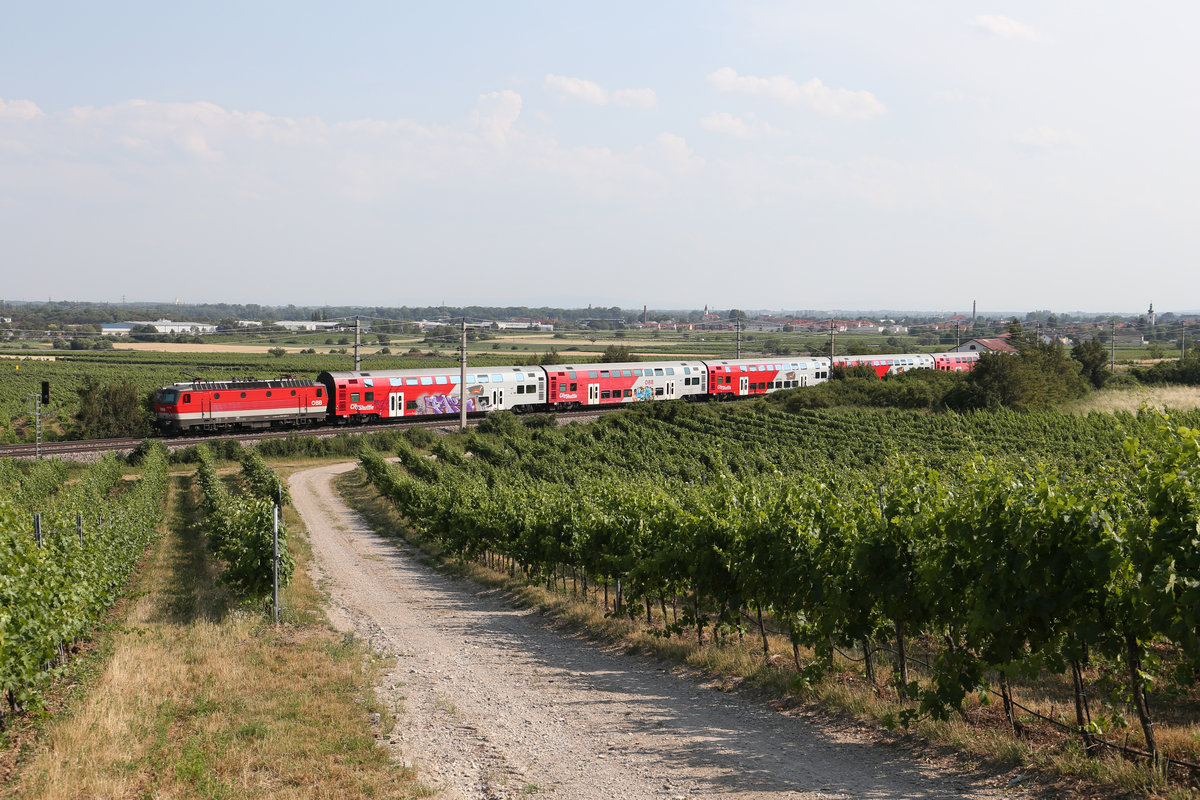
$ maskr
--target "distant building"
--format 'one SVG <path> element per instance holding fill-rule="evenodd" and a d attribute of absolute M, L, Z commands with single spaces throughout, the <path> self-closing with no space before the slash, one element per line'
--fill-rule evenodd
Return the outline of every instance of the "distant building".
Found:
<path fill-rule="evenodd" d="M 322 331 L 337 330 L 343 327 L 345 323 L 338 321 L 321 321 L 305 320 L 299 321 L 287 320 L 283 320 L 272 323 L 274 325 L 287 330 L 300 331 Z M 360 330 L 364 330 L 368 327 L 364 325 Z"/>
<path fill-rule="evenodd" d="M 101 331 L 102 335 L 111 336 L 128 336 L 133 326 L 131 323 L 116 323 L 112 324 L 101 324 Z"/>
<path fill-rule="evenodd" d="M 158 334 L 207 334 L 216 332 L 218 325 L 190 322 L 175 322 L 165 319 L 154 321 L 130 321 L 122 324 L 131 328 L 141 326 L 151 326 Z"/>
<path fill-rule="evenodd" d="M 988 338 L 984 339 L 969 339 L 948 352 L 982 352 L 991 353 L 995 352 L 1008 353 L 1014 353 L 1018 352 L 1016 348 L 1006 340 L 1002 338 Z"/>

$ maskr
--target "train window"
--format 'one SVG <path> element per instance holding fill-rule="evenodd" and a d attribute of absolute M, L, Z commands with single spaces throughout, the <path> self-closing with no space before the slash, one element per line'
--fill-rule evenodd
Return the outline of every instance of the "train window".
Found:
<path fill-rule="evenodd" d="M 516 373 L 515 378 L 518 382 L 521 382 L 525 380 L 525 375 L 522 373 L 517 372 L 519 373 Z"/>
<path fill-rule="evenodd" d="M 594 379 L 598 378 L 598 372 L 594 370 L 590 370 L 589 372 L 588 370 L 588 377 Z"/>
<path fill-rule="evenodd" d="M 601 392 L 601 399 L 610 399 L 611 397 L 611 392 L 607 390 L 605 390 Z"/>
<path fill-rule="evenodd" d="M 745 372 L 748 370 L 747 369 L 746 365 L 739 365 L 739 371 L 741 372 Z"/>
<path fill-rule="evenodd" d="M 666 375 L 671 375 L 672 377 L 675 373 L 673 367 L 669 367 L 665 369 Z"/>
<path fill-rule="evenodd" d="M 405 406 L 407 411 L 413 411 L 417 410 L 417 401 L 413 400 L 407 401 Z"/>
<path fill-rule="evenodd" d="M 655 395 L 658 396 L 662 396 L 664 395 L 664 391 L 663 387 L 657 387 L 655 390 Z"/>
<path fill-rule="evenodd" d="M 456 376 L 452 375 L 449 379 L 450 384 L 457 385 L 460 383 L 460 376 Z"/>
<path fill-rule="evenodd" d="M 317 388 L 316 391 L 316 397 L 321 398 L 319 397 L 323 397 L 323 389 L 321 388 Z"/>
<path fill-rule="evenodd" d="M 691 368 L 686 366 L 684 368 L 684 374 L 688 376 L 691 372 Z"/>
<path fill-rule="evenodd" d="M 444 385 L 448 383 L 447 376 L 435 376 L 434 382 L 439 385 Z"/>
<path fill-rule="evenodd" d="M 272 396 L 272 393 L 269 389 L 266 393 L 266 397 L 268 397 L 268 398 Z"/>
<path fill-rule="evenodd" d="M 570 371 L 569 370 L 568 375 L 571 380 L 576 380 L 577 376 L 575 371 Z"/>
<path fill-rule="evenodd" d="M 421 385 L 433 385 L 433 378 L 428 376 L 424 376 L 419 379 Z"/>
<path fill-rule="evenodd" d="M 625 398 L 626 397 L 632 397 L 632 393 L 633 394 L 631 389 L 625 389 L 623 393 Z"/>
<path fill-rule="evenodd" d="M 412 386 L 418 385 L 418 378 L 414 377 L 410 377 L 405 379 L 405 384 Z"/>
<path fill-rule="evenodd" d="M 214 393 L 213 398 L 215 400 L 220 398 L 220 393 L 218 392 L 219 393 Z"/>
<path fill-rule="evenodd" d="M 358 402 L 360 399 L 360 394 L 356 392 L 350 394 L 350 398 L 351 402 Z"/>
<path fill-rule="evenodd" d="M 572 382 L 569 387 L 569 391 L 573 392 L 577 391 L 577 383 Z"/>
<path fill-rule="evenodd" d="M 599 374 L 599 378 L 610 378 L 610 373 L 606 370 L 601 370 Z M 618 372 L 618 377 L 619 375 L 619 369 Z"/>
<path fill-rule="evenodd" d="M 366 392 L 365 395 L 365 400 L 368 401 L 373 401 L 374 399 L 374 393 L 372 392 Z"/>
<path fill-rule="evenodd" d="M 478 383 L 489 383 L 491 379 L 489 375 L 478 375 L 474 377 Z"/>
<path fill-rule="evenodd" d="M 491 377 L 493 382 L 500 383 L 504 382 L 504 376 L 501 374 L 492 374 Z"/>
<path fill-rule="evenodd" d="M 291 396 L 296 396 L 297 393 L 295 389 L 292 389 L 290 393 Z"/>
<path fill-rule="evenodd" d="M 247 396 L 245 391 L 244 393 L 244 391 L 240 393 L 240 398 L 244 399 Z"/>
<path fill-rule="evenodd" d="M 662 376 L 664 373 L 662 368 L 654 368 L 654 375 L 657 376 Z"/>
<path fill-rule="evenodd" d="M 643 375 L 643 370 L 641 369 L 633 369 L 632 372 L 633 372 L 633 376 L 638 377 L 644 376 Z"/>
<path fill-rule="evenodd" d="M 184 394 L 183 397 L 183 403 L 187 404 L 191 402 L 191 398 L 190 393 L 188 394 Z"/>
<path fill-rule="evenodd" d="M 470 385 L 476 383 L 476 376 L 472 375 L 466 375 L 466 384 Z"/>
<path fill-rule="evenodd" d="M 621 371 L 621 373 L 623 377 L 632 377 L 632 370 L 630 369 L 625 369 Z"/>

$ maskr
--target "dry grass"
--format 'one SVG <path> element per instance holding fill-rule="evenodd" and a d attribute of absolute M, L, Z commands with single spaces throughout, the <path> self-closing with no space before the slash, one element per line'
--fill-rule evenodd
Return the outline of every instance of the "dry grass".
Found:
<path fill-rule="evenodd" d="M 1093 411 L 1108 413 L 1123 411 L 1133 413 L 1144 407 L 1163 409 L 1189 410 L 1200 407 L 1200 387 L 1170 386 L 1168 387 L 1143 387 L 1124 389 L 1106 389 L 1091 393 L 1082 399 L 1065 404 L 1062 409 L 1069 413 L 1086 414 Z"/>
<path fill-rule="evenodd" d="M 653 624 L 647 625 L 644 615 L 635 620 L 607 615 L 593 595 L 585 601 L 560 587 L 555 592 L 474 562 L 464 563 L 442 557 L 435 544 L 416 535 L 367 481 L 361 469 L 336 479 L 342 496 L 381 533 L 400 536 L 422 548 L 438 568 L 508 592 L 553 621 L 590 634 L 633 653 L 641 653 L 691 668 L 723 690 L 749 688 L 766 693 L 778 708 L 800 701 L 871 723 L 874 732 L 912 706 L 890 689 L 891 669 L 881 656 L 876 663 L 878 686 L 872 688 L 863 677 L 861 664 L 836 655 L 833 673 L 813 684 L 802 679 L 795 669 L 790 640 L 781 636 L 768 636 L 770 655 L 764 656 L 757 629 L 748 629 L 743 639 L 730 635 L 720 646 L 713 646 L 707 630 L 705 647 L 698 646 L 693 632 L 685 638 L 663 636 L 661 613 L 655 604 Z M 1019 739 L 1010 733 L 998 699 L 986 696 L 969 699 L 963 714 L 944 721 L 921 719 L 910 730 L 926 742 L 952 748 L 959 761 L 969 768 L 988 763 L 992 771 L 1036 771 L 1041 790 L 1057 797 L 1165 797 L 1179 800 L 1200 798 L 1195 779 L 1175 772 L 1169 785 L 1149 766 L 1115 757 L 1086 758 L 1077 739 L 1026 718 L 1031 734 Z M 1185 702 L 1172 713 L 1159 705 L 1159 738 L 1168 751 L 1188 759 L 1200 746 L 1200 729 L 1193 723 L 1200 699 L 1179 698 Z M 1013 685 L 1017 701 L 1041 713 L 1073 721 L 1072 693 L 1067 678 L 1053 677 Z M 1127 731 L 1129 746 L 1140 746 L 1140 731 L 1132 723 Z M 812 650 L 800 648 L 801 665 L 815 660 Z M 912 643 L 914 657 L 921 654 L 917 643 Z"/>
<path fill-rule="evenodd" d="M 123 627 L 112 635 L 111 653 L 84 695 L 63 715 L 47 724 L 6 795 L 21 798 L 305 798 L 415 797 L 429 794 L 410 771 L 397 766 L 376 741 L 394 722 L 374 703 L 373 684 L 380 665 L 359 645 L 330 631 L 318 606 L 318 594 L 305 569 L 310 554 L 298 519 L 291 515 L 292 549 L 298 566 L 292 584 L 282 594 L 286 623 L 272 627 L 260 610 L 239 607 L 215 581 L 216 571 L 197 528 L 190 476 L 173 478 L 169 531 L 143 571 Z M 371 713 L 383 713 L 381 725 L 371 725 Z"/>

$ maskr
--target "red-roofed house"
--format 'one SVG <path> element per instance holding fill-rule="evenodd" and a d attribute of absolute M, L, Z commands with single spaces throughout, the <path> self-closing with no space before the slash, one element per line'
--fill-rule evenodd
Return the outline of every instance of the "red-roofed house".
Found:
<path fill-rule="evenodd" d="M 1018 352 L 1016 348 L 1005 339 L 1001 338 L 988 338 L 984 339 L 969 339 L 949 352 L 993 352 L 1014 353 Z"/>

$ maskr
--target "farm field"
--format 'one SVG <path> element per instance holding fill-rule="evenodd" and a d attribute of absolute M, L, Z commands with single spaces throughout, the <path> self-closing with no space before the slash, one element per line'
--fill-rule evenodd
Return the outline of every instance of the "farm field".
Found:
<path fill-rule="evenodd" d="M 359 754 L 339 785 L 409 795 L 441 786 L 516 798 L 554 784 L 586 798 L 598 774 L 628 797 L 652 796 L 664 785 L 688 795 L 720 786 L 732 797 L 784 797 L 818 783 L 828 792 L 886 797 L 981 797 L 1030 770 L 1055 797 L 1113 791 L 1191 797 L 1176 766 L 1169 783 L 1133 759 L 1084 757 L 1074 727 L 1071 634 L 1087 637 L 1088 657 L 1078 662 L 1097 738 L 1147 748 L 1129 692 L 1127 652 L 1096 621 L 1118 619 L 1103 603 L 1136 603 L 1136 597 L 1086 589 L 1087 575 L 1046 579 L 1057 558 L 1096 547 L 1116 560 L 1147 557 L 1115 548 L 1089 515 L 1090 490 L 1121 484 L 1133 499 L 1105 506 L 1117 526 L 1133 531 L 1138 519 L 1181 513 L 1126 471 L 1125 437 L 1136 436 L 1148 449 L 1149 476 L 1187 464 L 1156 416 L 1008 412 L 933 416 L 914 412 L 814 411 L 791 415 L 751 402 L 721 408 L 648 403 L 589 425 L 543 426 L 547 419 L 495 415 L 479 433 L 439 436 L 417 429 L 398 436 L 400 468 L 364 452 L 365 469 L 338 481 L 367 521 L 346 510 L 328 488 L 331 469 L 307 470 L 292 481 L 300 516 L 288 514 L 297 558 L 286 629 L 274 632 L 254 610 L 231 603 L 205 539 L 200 497 L 190 467 L 172 468 L 165 539 L 156 548 L 127 624 L 145 633 L 119 632 L 79 710 L 52 724 L 17 796 L 50 797 L 116 793 L 128 773 L 172 793 L 205 786 L 272 796 L 273 775 L 316 782 L 315 763 L 292 755 L 334 735 Z M 1198 690 L 1176 670 L 1193 656 L 1156 613 L 1147 613 L 1137 639 L 1152 656 L 1138 666 L 1163 755 L 1188 762 L 1200 755 Z M 369 532 L 404 526 L 450 570 L 507 592 L 622 649 L 688 665 L 685 674 L 530 625 L 507 597 L 428 572 L 423 557 Z M 1039 649 L 1037 667 L 1007 670 L 993 641 L 959 615 L 992 608 L 992 619 L 1014 626 L 1026 602 L 1052 603 L 1058 584 L 1098 605 L 1054 607 L 1049 638 L 1027 628 L 1017 636 Z M 331 582 L 333 620 L 345 631 L 361 632 L 384 658 L 377 673 L 365 654 L 319 632 L 321 612 L 306 568 L 310 538 Z M 949 761 L 911 766 L 892 750 L 879 765 L 876 745 L 907 726 L 985 770 L 965 773 Z M 347 702 L 336 714 L 305 713 L 305 725 L 273 721 L 312 691 Z M 55 494 L 62 466 L 43 461 L 37 481 L 24 481 L 23 507 Z M 127 755 L 89 739 L 114 724 L 146 729 Z M 1021 559 L 974 576 L 966 555 L 986 542 L 973 531 L 988 530 L 991 559 Z M 811 721 L 812 704 L 869 721 L 868 728 Z M 367 711 L 380 712 L 380 735 L 402 768 L 375 757 Z M 946 624 L 971 670 L 947 673 Z M 376 596 L 407 597 L 412 609 L 402 622 Z M 246 674 L 218 698 L 206 676 Z M 739 685 L 756 686 L 776 702 L 725 695 Z M 714 745 L 704 731 L 733 731 L 738 747 Z M 944 712 L 957 684 L 964 688 L 961 717 Z M 1184 614 L 1188 600 L 1168 593 L 1158 603 Z M 87 776 L 73 770 L 78 751 L 93 753 Z M 1200 426 L 1200 412 L 1174 414 L 1172 423 Z M 1016 704 L 1010 722 L 1000 698 L 984 703 L 990 689 Z M 951 603 L 941 601 L 962 582 L 975 588 Z M 0 467 L 0 482 L 13 483 L 25 469 Z M 1059 648 L 1068 673 L 1053 668 L 1048 648 Z M 749 775 L 738 769 L 747 757 L 767 766 Z M 373 679 L 379 699 L 354 700 Z M 181 659 L 189 664 L 186 682 L 171 680 Z M 692 752 L 685 768 L 663 753 Z M 1025 526 L 1040 502 L 1050 516 Z M 987 581 L 986 574 L 1023 577 L 1008 584 Z M 163 725 L 187 735 L 154 739 Z M 153 721 L 130 724 L 115 708 Z"/>
<path fill-rule="evenodd" d="M 1171 621 L 1196 614 L 1191 592 L 1161 574 L 1154 559 L 1169 559 L 1177 579 L 1192 587 L 1200 572 L 1184 542 L 1194 534 L 1200 489 L 1195 433 L 1174 427 L 1200 423 L 1195 411 L 1165 419 L 1154 415 L 980 414 L 944 419 L 899 412 L 787 415 L 751 407 L 718 410 L 650 405 L 580 427 L 530 429 L 497 417 L 489 434 L 425 442 L 436 461 L 402 445 L 399 468 L 364 453 L 369 480 L 422 538 L 452 558 L 521 575 L 561 597 L 588 599 L 612 616 L 644 621 L 651 652 L 692 645 L 728 653 L 697 658 L 708 663 L 742 662 L 747 679 L 772 687 L 808 685 L 800 694 L 857 710 L 887 725 L 909 725 L 968 750 L 1142 790 L 1160 784 L 1161 776 L 1133 753 L 1155 751 L 1174 762 L 1172 787 L 1186 786 L 1200 752 L 1200 691 L 1190 671 L 1200 658 L 1188 631 Z M 842 691 L 863 680 L 874 699 Z M 1098 759 L 1081 759 L 1081 747 L 1103 749 Z"/>

